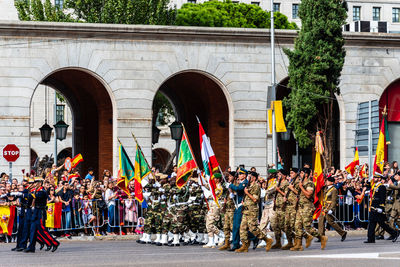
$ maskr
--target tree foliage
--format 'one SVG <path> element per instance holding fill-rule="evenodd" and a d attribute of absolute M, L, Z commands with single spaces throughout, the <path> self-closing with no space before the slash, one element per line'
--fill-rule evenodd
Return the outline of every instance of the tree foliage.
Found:
<path fill-rule="evenodd" d="M 299 10 L 299 15 L 302 21 L 301 29 L 294 45 L 294 50 L 284 50 L 289 59 L 289 85 L 291 92 L 285 100 L 285 106 L 288 110 L 286 117 L 289 128 L 293 129 L 300 146 L 304 148 L 311 144 L 316 130 L 323 131 L 323 139 L 326 151 L 324 158 L 327 164 L 331 164 L 333 140 L 332 122 L 333 104 L 335 100 L 335 94 L 340 94 L 338 85 L 345 58 L 344 41 L 342 34 L 342 28 L 347 17 L 346 4 L 341 0 L 302 0 Z"/>
<path fill-rule="evenodd" d="M 176 20 L 176 25 L 185 26 L 225 27 L 259 28 L 270 28 L 270 12 L 264 11 L 259 5 L 240 3 L 232 3 L 230 0 L 222 1 L 213 0 L 213 1 L 204 2 L 203 4 L 197 4 L 189 3 L 185 4 L 178 10 Z M 275 24 L 276 29 L 297 29 L 297 26 L 294 22 L 290 23 L 285 15 L 278 12 L 274 12 Z"/>
<path fill-rule="evenodd" d="M 69 14 L 65 13 L 57 7 L 52 5 L 50 0 L 45 0 L 44 5 L 41 0 L 15 0 L 15 6 L 17 10 L 18 14 L 20 20 L 25 21 L 43 21 L 66 22 L 72 22 L 73 18 Z"/>

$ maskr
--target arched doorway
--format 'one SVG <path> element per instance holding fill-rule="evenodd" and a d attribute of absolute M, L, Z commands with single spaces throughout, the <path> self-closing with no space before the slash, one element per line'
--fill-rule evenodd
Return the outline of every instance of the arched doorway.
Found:
<path fill-rule="evenodd" d="M 292 134 L 290 135 L 288 140 L 282 140 L 284 139 L 282 134 L 278 134 L 278 146 L 281 157 L 286 167 L 302 167 L 306 163 L 313 165 L 314 155 L 314 150 L 312 145 L 306 148 L 302 148 L 298 147 L 296 140 Z M 332 149 L 333 153 L 333 158 L 332 162 L 335 167 L 339 168 L 340 162 L 340 138 L 339 123 L 340 119 L 339 108 L 337 100 L 335 100 L 333 104 L 333 122 L 332 126 L 333 132 L 333 145 Z M 276 100 L 282 100 L 289 96 L 291 90 L 288 86 L 289 81 L 289 77 L 287 77 L 278 84 L 276 91 Z M 286 109 L 283 104 L 283 113 L 286 114 Z"/>
<path fill-rule="evenodd" d="M 169 160 L 172 155 L 165 149 L 161 148 L 157 148 L 152 150 L 152 166 L 159 170 L 160 172 L 164 172 L 164 171 Z"/>
<path fill-rule="evenodd" d="M 196 116 L 199 118 L 206 132 L 210 139 L 213 150 L 222 169 L 229 165 L 229 136 L 230 132 L 229 117 L 229 109 L 227 99 L 222 88 L 214 78 L 205 73 L 196 71 L 185 71 L 174 75 L 166 80 L 160 87 L 159 90 L 172 104 L 176 119 L 184 124 L 198 164 L 202 167 L 199 140 L 198 124 Z M 153 118 L 153 125 L 156 123 Z M 159 112 L 154 110 L 152 112 Z"/>
<path fill-rule="evenodd" d="M 59 152 L 57 158 L 62 160 L 63 161 L 68 157 L 72 157 L 72 148 L 70 147 L 68 147 L 64 149 Z"/>
<path fill-rule="evenodd" d="M 391 143 L 390 145 L 386 146 L 385 157 L 388 161 L 400 161 L 400 98 L 400 80 L 396 80 L 387 87 L 381 96 L 379 103 L 380 115 L 379 113 L 380 119 L 385 106 L 387 111 L 387 116 L 389 136 Z"/>
<path fill-rule="evenodd" d="M 65 99 L 71 109 L 72 117 L 72 148 L 71 155 L 73 156 L 82 153 L 84 160 L 79 166 L 81 173 L 85 173 L 88 168 L 93 167 L 96 173 L 102 173 L 103 169 L 113 170 L 113 106 L 110 95 L 105 86 L 94 73 L 81 69 L 69 68 L 55 71 L 42 80 L 39 85 L 47 86 L 59 92 Z M 45 153 L 49 155 L 54 153 L 54 149 L 50 146 Z M 53 125 L 54 120 L 50 117 L 48 124 Z M 52 139 L 55 139 L 53 134 Z"/>

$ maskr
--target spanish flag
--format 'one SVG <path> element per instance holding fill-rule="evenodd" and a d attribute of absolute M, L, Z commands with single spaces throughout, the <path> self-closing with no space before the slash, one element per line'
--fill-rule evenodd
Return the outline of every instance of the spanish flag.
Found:
<path fill-rule="evenodd" d="M 383 174 L 383 169 L 385 158 L 385 147 L 387 143 L 386 142 L 385 133 L 386 117 L 384 113 L 382 120 L 381 125 L 378 142 L 376 150 L 376 153 L 374 161 L 373 171 L 372 176 L 376 173 Z"/>
<path fill-rule="evenodd" d="M 320 132 L 317 132 L 316 135 L 315 147 L 316 153 L 315 152 L 314 171 L 314 175 L 313 180 L 315 185 L 315 189 L 314 202 L 315 210 L 313 215 L 313 219 L 315 220 L 319 217 L 322 210 L 323 193 L 322 189 L 325 183 L 323 173 L 321 159 L 321 153 L 322 155 L 324 149 L 322 143 Z"/>
<path fill-rule="evenodd" d="M 0 234 L 4 234 L 11 235 L 14 223 L 15 213 L 15 206 L 0 206 Z"/>
<path fill-rule="evenodd" d="M 72 160 L 71 163 L 72 168 L 75 168 L 79 163 L 83 161 L 83 158 L 81 154 L 76 155 Z"/>
<path fill-rule="evenodd" d="M 58 203 L 48 203 L 47 206 L 47 216 L 45 224 L 47 228 L 61 228 L 62 207 L 62 203 L 60 202 Z"/>
<path fill-rule="evenodd" d="M 346 165 L 345 170 L 353 176 L 354 176 L 355 170 L 355 168 L 358 164 L 359 166 L 359 157 L 358 148 L 356 148 L 356 149 L 353 161 L 347 166 Z"/>

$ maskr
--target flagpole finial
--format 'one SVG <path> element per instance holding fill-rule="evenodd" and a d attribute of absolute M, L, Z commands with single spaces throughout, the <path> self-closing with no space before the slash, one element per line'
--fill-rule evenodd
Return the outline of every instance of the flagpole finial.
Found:
<path fill-rule="evenodd" d="M 387 114 L 387 108 L 385 104 L 384 109 L 382 113 L 383 116 L 386 116 Z"/>

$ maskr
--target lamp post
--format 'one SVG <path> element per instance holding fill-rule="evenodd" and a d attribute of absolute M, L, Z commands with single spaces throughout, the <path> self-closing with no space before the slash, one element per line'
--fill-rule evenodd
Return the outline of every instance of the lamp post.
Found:
<path fill-rule="evenodd" d="M 180 141 L 182 137 L 183 132 L 183 128 L 181 123 L 177 121 L 175 121 L 169 126 L 170 128 L 171 134 L 171 138 L 176 141 L 176 164 L 178 164 L 179 150 Z"/>
<path fill-rule="evenodd" d="M 63 120 L 59 120 L 55 125 L 53 125 L 55 129 L 56 139 L 60 140 L 61 141 L 65 139 L 66 139 L 67 131 L 67 130 L 69 126 L 70 125 L 66 124 Z"/>
<path fill-rule="evenodd" d="M 299 170 L 301 166 L 300 163 L 299 147 L 298 140 L 296 138 L 295 132 L 293 132 L 293 135 L 295 139 L 296 143 L 296 150 L 297 164 L 297 168 L 299 168 Z"/>
<path fill-rule="evenodd" d="M 271 53 L 271 77 L 272 101 L 275 101 L 276 97 L 276 83 L 275 62 L 275 56 L 274 23 L 274 1 L 272 0 L 270 1 L 271 7 L 270 16 L 271 26 L 270 31 Z M 275 164 L 276 169 L 277 167 L 277 162 L 278 164 L 277 155 L 277 135 L 275 127 L 276 123 L 275 118 L 275 112 L 273 108 L 272 113 L 272 156 L 273 164 Z"/>
<path fill-rule="evenodd" d="M 152 131 L 152 144 L 154 144 L 158 143 L 159 139 L 160 133 L 161 130 L 157 127 L 154 125 L 153 124 Z"/>
<path fill-rule="evenodd" d="M 42 142 L 46 143 L 50 141 L 51 137 L 52 129 L 48 123 L 47 125 L 47 120 L 45 120 L 45 124 L 40 128 L 39 128 L 41 136 L 41 138 Z"/>

